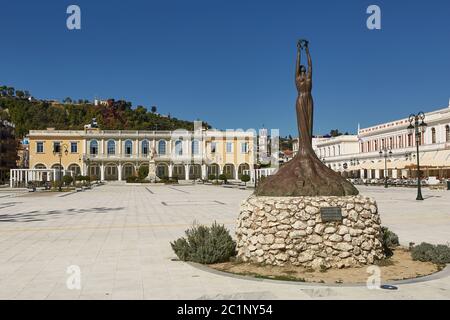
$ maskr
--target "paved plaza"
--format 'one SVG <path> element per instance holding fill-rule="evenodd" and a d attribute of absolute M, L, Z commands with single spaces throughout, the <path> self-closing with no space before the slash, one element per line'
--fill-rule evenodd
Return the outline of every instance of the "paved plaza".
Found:
<path fill-rule="evenodd" d="M 400 285 L 398 291 L 369 290 L 365 287 L 314 286 L 305 284 L 291 284 L 249 280 L 223 276 L 206 271 L 176 260 L 169 243 L 182 235 L 194 221 L 208 225 L 215 221 L 224 224 L 233 231 L 240 201 L 250 195 L 252 191 L 203 185 L 189 186 L 169 186 L 110 184 L 88 191 L 68 194 L 0 192 L 0 299 L 256 299 L 413 299 L 417 298 L 434 299 L 450 299 L 450 277 L 424 282 Z M 440 191 L 424 190 L 425 202 L 415 202 L 415 189 L 371 187 L 358 187 L 364 195 L 373 197 L 378 201 L 382 222 L 399 235 L 402 244 L 425 241 L 437 244 L 450 241 L 450 191 Z M 66 282 L 71 275 L 66 270 L 71 266 L 79 266 L 81 273 L 81 289 L 68 290 Z"/>

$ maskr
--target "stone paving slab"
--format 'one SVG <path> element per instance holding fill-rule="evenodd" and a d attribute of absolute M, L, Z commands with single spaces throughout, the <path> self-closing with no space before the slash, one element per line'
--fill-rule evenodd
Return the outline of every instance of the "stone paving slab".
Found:
<path fill-rule="evenodd" d="M 58 193 L 40 194 L 36 193 L 19 195 L 13 198 L 0 198 L 0 299 L 350 299 L 450 299 L 450 277 L 422 283 L 400 285 L 398 291 L 369 290 L 365 288 L 339 287 L 316 287 L 312 285 L 295 285 L 229 278 L 200 270 L 182 262 L 171 260 L 175 257 L 170 247 L 170 242 L 183 235 L 184 231 L 195 222 L 209 224 L 215 221 L 224 224 L 234 232 L 234 226 L 238 213 L 239 204 L 252 191 L 210 186 L 152 186 L 107 185 L 87 191 L 72 194 L 61 198 Z M 449 241 L 450 227 L 450 192 L 424 190 L 426 201 L 418 204 L 415 200 L 415 189 L 392 188 L 387 191 L 379 187 L 360 187 L 361 192 L 378 200 L 382 222 L 398 234 L 403 243 L 426 241 L 434 243 L 444 243 Z M 67 268 L 74 265 L 81 269 L 81 290 L 69 290 L 66 283 L 69 276 Z M 183 205 L 163 205 L 167 204 L 179 202 Z"/>

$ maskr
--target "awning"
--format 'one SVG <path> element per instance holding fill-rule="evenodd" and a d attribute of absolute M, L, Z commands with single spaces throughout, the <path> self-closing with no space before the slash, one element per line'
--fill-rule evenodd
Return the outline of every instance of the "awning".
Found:
<path fill-rule="evenodd" d="M 388 169 L 395 169 L 400 170 L 405 168 L 413 163 L 411 160 L 404 160 L 399 159 L 389 162 L 388 163 Z"/>
<path fill-rule="evenodd" d="M 439 150 L 441 151 L 428 152 L 424 154 L 424 155 L 420 157 L 420 164 L 421 168 L 433 168 L 437 169 L 442 168 L 450 168 L 450 150 Z M 417 167 L 417 164 L 415 160 L 411 161 L 405 166 L 408 168 L 413 169 Z"/>
<path fill-rule="evenodd" d="M 368 169 L 366 170 L 379 169 L 385 169 L 384 158 L 383 161 L 379 160 L 377 161 L 373 161 L 369 160 L 362 162 L 358 165 L 352 168 L 352 170 L 359 170 L 364 169 L 362 170 Z"/>

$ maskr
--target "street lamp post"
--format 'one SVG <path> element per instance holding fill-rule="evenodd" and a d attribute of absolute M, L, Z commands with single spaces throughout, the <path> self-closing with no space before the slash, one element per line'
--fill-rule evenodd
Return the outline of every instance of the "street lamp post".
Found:
<path fill-rule="evenodd" d="M 62 192 L 62 157 L 63 153 L 61 147 L 65 148 L 64 149 L 64 153 L 67 157 L 68 151 L 67 145 L 63 144 L 65 145 L 59 145 L 57 148 L 55 145 L 53 152 L 54 155 L 58 155 L 59 159 L 59 179 L 58 188 L 59 192 Z"/>
<path fill-rule="evenodd" d="M 387 188 L 388 188 L 388 176 L 387 163 L 387 159 L 392 156 L 392 151 L 387 149 L 388 148 L 384 148 L 379 152 L 380 156 L 380 157 L 384 157 L 385 164 L 384 179 L 385 180 L 384 187 Z"/>
<path fill-rule="evenodd" d="M 254 173 L 255 187 L 255 191 L 257 187 L 257 170 L 260 169 L 261 165 L 260 166 L 259 160 L 258 162 L 254 164 Z"/>
<path fill-rule="evenodd" d="M 417 114 L 411 114 L 409 118 L 410 125 L 407 128 L 410 133 L 414 133 L 416 141 L 417 175 L 417 186 L 418 184 L 417 192 L 417 196 L 416 200 L 420 201 L 424 200 L 422 195 L 421 188 L 421 176 L 419 150 L 419 146 L 421 142 L 421 136 L 424 132 L 427 125 L 424 121 L 425 115 L 422 111 Z"/>

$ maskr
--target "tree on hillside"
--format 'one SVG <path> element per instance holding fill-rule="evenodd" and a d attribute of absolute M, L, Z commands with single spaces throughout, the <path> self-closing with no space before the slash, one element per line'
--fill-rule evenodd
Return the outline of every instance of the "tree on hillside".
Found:
<path fill-rule="evenodd" d="M 7 88 L 9 87 L 5 86 L 0 86 L 0 95 L 2 96 L 6 96 L 7 94 Z"/>
<path fill-rule="evenodd" d="M 7 95 L 11 97 L 13 97 L 15 93 L 15 88 L 13 87 L 8 87 L 7 90 Z"/>
<path fill-rule="evenodd" d="M 63 103 L 69 104 L 72 103 L 72 99 L 70 97 L 66 97 L 63 101 Z"/>
<path fill-rule="evenodd" d="M 330 132 L 330 136 L 333 137 L 337 137 L 342 135 L 343 134 L 339 132 L 339 129 L 332 129 Z"/>
<path fill-rule="evenodd" d="M 178 129 L 194 130 L 194 125 L 192 121 L 179 120 L 175 118 L 163 117 L 151 112 L 142 105 L 132 110 L 130 102 L 113 100 L 111 105 L 103 105 L 95 106 L 91 103 L 81 104 L 73 104 L 71 98 L 64 99 L 64 104 L 51 104 L 45 101 L 30 101 L 26 99 L 17 99 L 7 96 L 7 91 L 8 87 L 4 88 L 0 86 L 0 92 L 5 91 L 5 96 L 0 98 L 0 110 L 7 110 L 11 121 L 15 123 L 16 127 L 16 136 L 22 137 L 28 134 L 29 130 L 41 130 L 49 127 L 53 127 L 60 130 L 80 130 L 94 118 L 96 118 L 100 128 L 107 130 L 161 130 L 172 131 Z M 204 122 L 205 127 L 212 127 Z M 20 91 L 17 95 L 21 96 Z"/>
<path fill-rule="evenodd" d="M 23 98 L 25 95 L 23 91 L 19 90 L 16 91 L 16 96 L 19 98 Z"/>
<path fill-rule="evenodd" d="M 151 112 L 154 113 L 158 112 L 157 111 L 157 107 L 156 106 L 152 106 L 151 108 Z"/>

